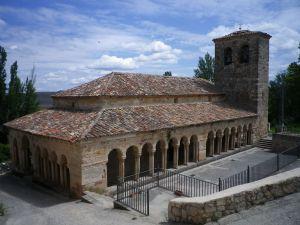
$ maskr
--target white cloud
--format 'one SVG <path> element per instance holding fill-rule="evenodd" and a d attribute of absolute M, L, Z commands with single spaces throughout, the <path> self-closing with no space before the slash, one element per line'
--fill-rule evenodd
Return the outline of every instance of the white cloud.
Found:
<path fill-rule="evenodd" d="M 134 69 L 138 67 L 135 60 L 132 58 L 131 57 L 127 58 L 123 58 L 115 56 L 103 55 L 98 61 L 94 63 L 89 66 L 88 67 L 88 68 L 97 69 L 108 69 L 115 70 L 122 69 L 127 70 Z"/>

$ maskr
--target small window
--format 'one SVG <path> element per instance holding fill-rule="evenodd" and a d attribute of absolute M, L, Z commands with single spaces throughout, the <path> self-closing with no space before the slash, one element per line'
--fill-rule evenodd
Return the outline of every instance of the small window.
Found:
<path fill-rule="evenodd" d="M 240 51 L 240 63 L 248 63 L 249 61 L 249 47 L 248 45 L 244 45 L 244 47 L 243 45 Z"/>
<path fill-rule="evenodd" d="M 232 62 L 232 52 L 231 47 L 230 49 L 229 47 L 225 49 L 224 52 L 224 64 L 227 65 L 231 64 Z"/>

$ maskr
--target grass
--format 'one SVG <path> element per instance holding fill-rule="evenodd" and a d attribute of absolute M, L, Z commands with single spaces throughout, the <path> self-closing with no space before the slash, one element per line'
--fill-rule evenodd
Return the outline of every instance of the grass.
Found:
<path fill-rule="evenodd" d="M 0 203 L 0 216 L 4 216 L 6 211 L 6 210 L 3 203 Z"/>
<path fill-rule="evenodd" d="M 0 143 L 0 163 L 9 160 L 10 156 L 9 144 L 8 146 L 8 144 L 4 144 Z"/>

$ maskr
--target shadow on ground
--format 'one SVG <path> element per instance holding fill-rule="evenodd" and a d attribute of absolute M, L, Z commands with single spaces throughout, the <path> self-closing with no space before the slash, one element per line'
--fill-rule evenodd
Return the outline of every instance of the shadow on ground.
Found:
<path fill-rule="evenodd" d="M 0 176 L 0 191 L 8 194 L 9 195 L 22 200 L 31 204 L 38 207 L 46 207 L 67 202 L 74 201 L 51 190 L 41 186 L 26 179 L 18 177 L 9 173 Z"/>

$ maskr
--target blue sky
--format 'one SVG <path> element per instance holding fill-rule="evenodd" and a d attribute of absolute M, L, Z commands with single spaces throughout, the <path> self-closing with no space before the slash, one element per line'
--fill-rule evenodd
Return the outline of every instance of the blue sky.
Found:
<path fill-rule="evenodd" d="M 38 90 L 47 91 L 54 91 L 69 88 L 91 80 L 111 71 L 121 71 L 142 72 L 160 74 L 169 69 L 175 76 L 192 76 L 199 56 L 203 56 L 207 52 L 214 54 L 213 38 L 218 37 L 237 30 L 240 24 L 243 29 L 257 30 L 269 33 L 273 36 L 270 42 L 270 78 L 284 69 L 291 62 L 296 60 L 298 55 L 298 44 L 300 40 L 300 0 L 294 0 L 235 0 L 166 0 L 162 1 L 154 0 L 93 0 L 85 1 L 77 0 L 53 1 L 43 0 L 37 1 L 31 0 L 0 0 L 0 45 L 4 46 L 8 53 L 8 66 L 16 59 L 19 64 L 19 75 L 24 80 L 34 64 L 36 69 Z"/>

